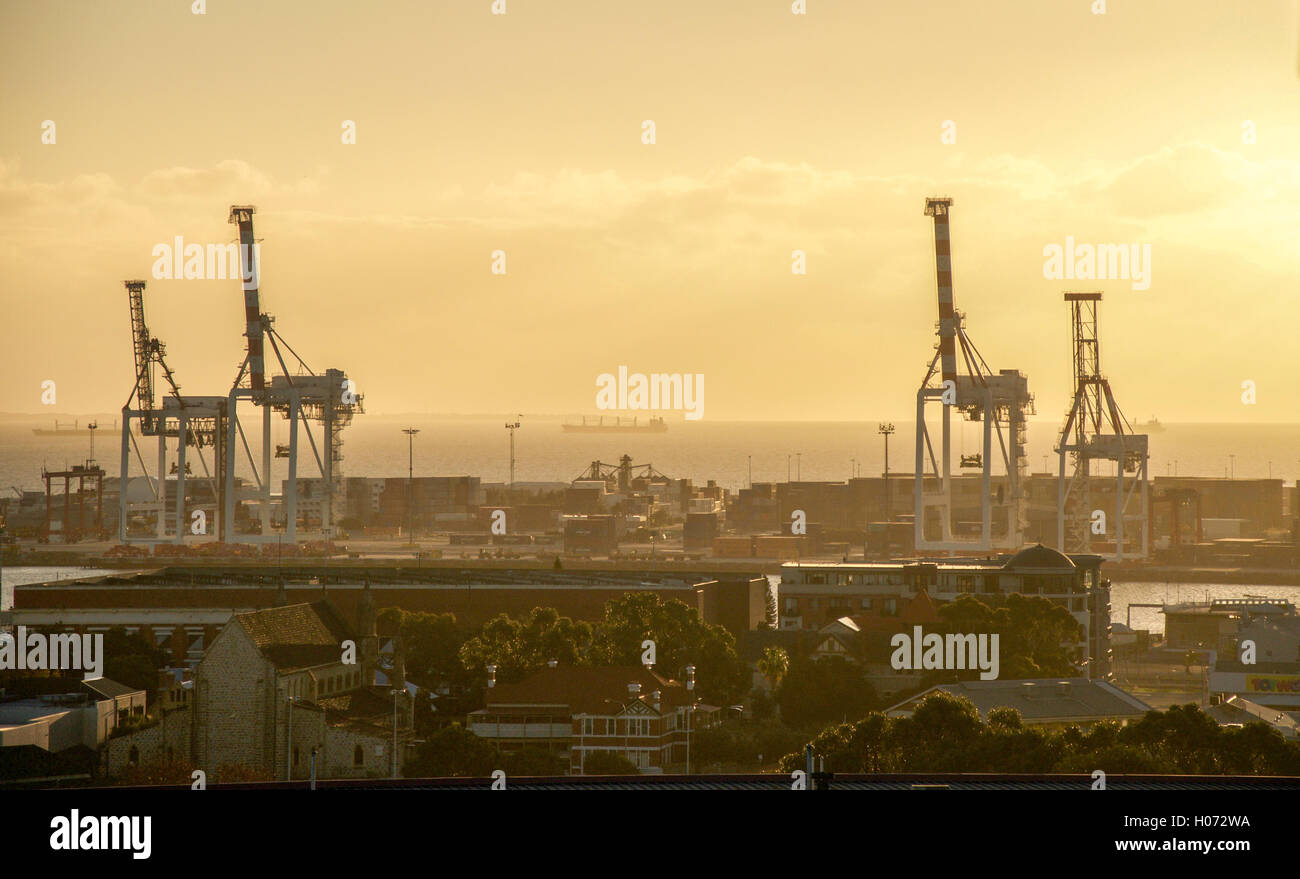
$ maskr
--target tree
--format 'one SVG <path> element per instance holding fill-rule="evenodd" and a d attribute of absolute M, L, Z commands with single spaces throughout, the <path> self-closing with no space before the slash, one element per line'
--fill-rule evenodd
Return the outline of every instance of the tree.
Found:
<path fill-rule="evenodd" d="M 766 596 L 765 617 L 764 621 L 759 628 L 769 630 L 777 630 L 779 621 L 777 595 L 775 590 L 768 588 Z"/>
<path fill-rule="evenodd" d="M 497 665 L 497 679 L 502 682 L 513 683 L 542 668 L 552 659 L 567 665 L 585 664 L 592 637 L 592 628 L 589 623 L 560 616 L 555 608 L 534 608 L 526 618 L 518 621 L 503 613 L 485 623 L 480 633 L 466 640 L 459 650 L 461 664 L 481 679 L 486 679 L 486 665 Z"/>
<path fill-rule="evenodd" d="M 640 771 L 637 766 L 617 752 L 609 751 L 594 751 L 586 754 L 582 764 L 584 775 L 639 775 Z"/>
<path fill-rule="evenodd" d="M 761 656 L 756 664 L 759 671 L 769 682 L 774 689 L 789 670 L 790 660 L 788 653 L 782 648 L 774 646 L 767 646 L 763 651 Z"/>
<path fill-rule="evenodd" d="M 630 592 L 606 603 L 604 617 L 594 630 L 591 655 L 594 665 L 640 665 L 643 648 L 641 644 L 648 639 L 655 643 L 657 668 L 667 677 L 682 679 L 686 665 L 696 665 L 697 691 L 704 700 L 723 706 L 737 702 L 748 689 L 749 670 L 736 653 L 734 637 L 723 627 L 704 623 L 696 610 L 675 599 L 664 601 L 653 592 Z"/>
<path fill-rule="evenodd" d="M 902 756 L 903 768 L 907 771 L 969 771 L 974 762 L 969 755 L 984 729 L 977 710 L 970 700 L 939 690 L 927 695 L 915 709 L 910 717 L 896 719 L 891 730 L 893 743 Z"/>
<path fill-rule="evenodd" d="M 500 768 L 501 758 L 494 745 L 458 724 L 452 724 L 431 736 L 418 746 L 414 755 L 405 768 L 405 774 L 409 777 L 489 776 L 494 769 Z"/>
<path fill-rule="evenodd" d="M 964 595 L 938 609 L 943 631 L 950 633 L 986 633 L 999 635 L 999 678 L 1004 679 L 1078 675 L 1065 644 L 1071 644 L 1079 640 L 1079 626 L 1068 610 L 1043 597 L 1011 594 L 981 596 Z M 936 672 L 923 678 L 927 684 L 975 678 L 979 670 L 971 669 L 963 672 Z"/>
<path fill-rule="evenodd" d="M 167 650 L 154 646 L 140 634 L 127 634 L 124 627 L 117 626 L 105 631 L 101 656 L 104 676 L 125 685 L 146 691 L 146 698 L 151 702 L 159 682 L 159 670 L 166 667 L 168 663 Z"/>
<path fill-rule="evenodd" d="M 792 726 L 799 727 L 823 724 L 834 721 L 854 721 L 864 716 L 876 703 L 876 694 L 860 666 L 840 656 L 831 656 L 819 659 L 801 658 L 791 662 L 775 696 L 784 720 Z"/>

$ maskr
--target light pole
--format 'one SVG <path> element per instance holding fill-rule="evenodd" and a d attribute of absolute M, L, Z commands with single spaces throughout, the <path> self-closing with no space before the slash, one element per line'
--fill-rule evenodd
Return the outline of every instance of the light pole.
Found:
<path fill-rule="evenodd" d="M 878 423 L 878 433 L 884 437 L 885 447 L 884 482 L 884 490 L 887 522 L 892 521 L 892 514 L 889 481 L 889 436 L 896 432 L 893 423 Z"/>
<path fill-rule="evenodd" d="M 747 455 L 748 467 L 748 487 L 752 490 L 752 455 Z"/>
<path fill-rule="evenodd" d="M 488 674 L 487 686 L 490 690 L 495 687 L 497 666 L 491 663 L 486 666 L 486 670 Z M 496 726 L 494 739 L 498 750 L 498 756 L 500 753 L 500 717 L 499 712 L 496 715 Z"/>
<path fill-rule="evenodd" d="M 521 427 L 519 419 L 523 416 L 521 414 L 516 416 L 516 421 L 505 423 L 505 428 L 510 432 L 509 486 L 513 491 L 515 480 L 515 431 Z"/>
<path fill-rule="evenodd" d="M 296 697 L 290 694 L 287 697 L 288 708 L 287 729 L 286 781 L 292 781 L 292 707 Z"/>
<path fill-rule="evenodd" d="M 856 475 L 856 458 L 850 458 L 851 464 L 850 479 L 853 479 Z"/>
<path fill-rule="evenodd" d="M 801 452 L 796 454 L 796 480 L 801 482 Z"/>
<path fill-rule="evenodd" d="M 791 482 L 791 462 L 792 456 L 789 454 L 787 454 L 787 483 Z"/>
<path fill-rule="evenodd" d="M 408 495 L 407 499 L 408 509 L 408 541 L 414 545 L 413 519 L 413 438 L 420 430 L 409 427 L 401 430 L 408 435 Z"/>
<path fill-rule="evenodd" d="M 694 697 L 695 675 L 695 665 L 687 665 L 685 669 L 686 673 L 686 687 L 688 692 L 692 698 L 692 702 L 688 705 L 686 717 L 687 722 L 686 727 L 686 770 L 685 774 L 690 775 L 690 746 L 691 718 L 695 709 Z"/>
<path fill-rule="evenodd" d="M 393 745 L 392 768 L 392 778 L 397 778 L 398 766 L 398 696 L 403 690 L 395 688 L 390 691 L 393 697 Z"/>
<path fill-rule="evenodd" d="M 1230 464 L 1230 479 L 1235 479 L 1235 454 L 1229 454 Z"/>

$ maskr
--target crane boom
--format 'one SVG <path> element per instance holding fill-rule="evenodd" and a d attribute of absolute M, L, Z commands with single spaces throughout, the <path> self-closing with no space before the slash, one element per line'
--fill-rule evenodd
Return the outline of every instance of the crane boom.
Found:
<path fill-rule="evenodd" d="M 250 380 L 250 387 L 260 394 L 265 388 L 264 340 L 259 298 L 259 282 L 256 250 L 253 226 L 253 215 L 256 209 L 250 205 L 231 205 L 228 222 L 237 225 L 239 233 L 241 266 L 245 306 L 248 372 Z"/>
<path fill-rule="evenodd" d="M 957 382 L 957 372 L 955 349 L 957 326 L 951 264 L 949 215 L 953 200 L 949 198 L 926 198 L 925 214 L 934 218 L 934 230 L 939 316 L 939 344 L 942 380 Z"/>
<path fill-rule="evenodd" d="M 135 392 L 138 406 L 142 413 L 142 423 L 147 431 L 152 430 L 153 424 L 154 396 L 153 353 L 152 346 L 144 316 L 143 293 L 147 283 L 143 280 L 130 280 L 123 282 L 128 292 L 132 328 L 136 378 Z"/>

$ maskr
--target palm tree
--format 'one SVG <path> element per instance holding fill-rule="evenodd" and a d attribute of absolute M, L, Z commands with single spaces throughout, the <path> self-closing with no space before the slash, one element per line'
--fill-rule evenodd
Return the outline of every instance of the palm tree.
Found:
<path fill-rule="evenodd" d="M 769 682 L 774 690 L 788 670 L 790 661 L 787 652 L 782 648 L 774 646 L 767 646 L 756 664 L 759 671 Z"/>

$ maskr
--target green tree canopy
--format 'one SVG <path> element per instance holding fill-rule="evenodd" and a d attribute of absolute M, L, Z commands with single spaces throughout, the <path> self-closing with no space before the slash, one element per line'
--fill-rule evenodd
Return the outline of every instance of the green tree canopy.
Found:
<path fill-rule="evenodd" d="M 876 704 L 876 695 L 861 666 L 839 655 L 815 659 L 804 657 L 792 661 L 776 693 L 776 698 L 785 722 L 795 727 L 811 726 L 837 721 L 842 722 L 859 720 Z"/>
<path fill-rule="evenodd" d="M 569 665 L 585 664 L 592 637 L 592 628 L 589 623 L 560 616 L 555 608 L 534 608 L 526 618 L 518 621 L 503 613 L 485 623 L 479 634 L 467 639 L 459 649 L 461 664 L 481 678 L 486 678 L 486 665 L 497 665 L 497 681 L 513 683 L 544 667 L 550 659 Z"/>
<path fill-rule="evenodd" d="M 665 601 L 653 592 L 630 592 L 606 603 L 604 619 L 595 628 L 591 654 L 593 665 L 640 665 L 645 639 L 655 642 L 655 670 L 667 677 L 683 680 L 687 664 L 696 666 L 697 691 L 704 700 L 722 706 L 737 702 L 748 689 L 749 670 L 737 654 L 733 636 L 723 627 L 702 622 L 697 611 L 674 599 Z"/>

